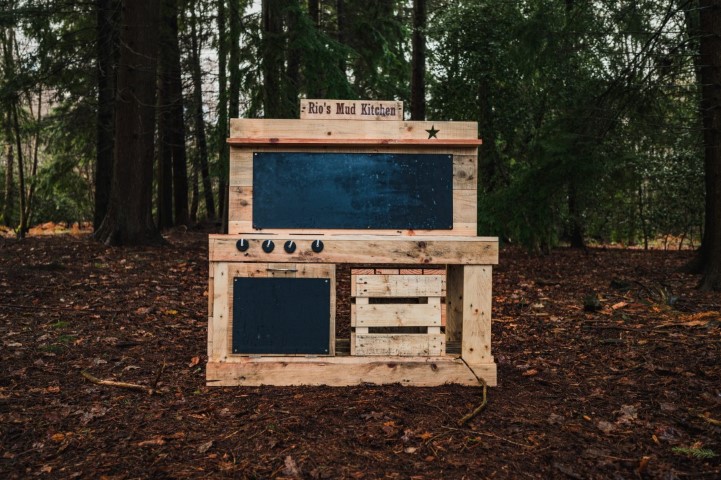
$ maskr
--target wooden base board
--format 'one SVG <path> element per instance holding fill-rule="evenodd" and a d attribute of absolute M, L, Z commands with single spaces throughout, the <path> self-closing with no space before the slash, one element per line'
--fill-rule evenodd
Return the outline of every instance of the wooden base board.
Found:
<path fill-rule="evenodd" d="M 284 386 L 317 385 L 338 386 L 351 386 L 366 383 L 382 385 L 399 383 L 408 386 L 438 386 L 446 384 L 457 384 L 469 386 L 479 386 L 476 376 L 483 378 L 489 386 L 496 386 L 496 364 L 471 365 L 472 370 L 461 360 L 455 357 L 445 356 L 422 358 L 380 357 L 367 358 L 355 357 L 272 357 L 235 357 L 233 362 L 208 362 L 206 368 L 206 380 L 208 386 L 256 386 L 267 385 Z"/>

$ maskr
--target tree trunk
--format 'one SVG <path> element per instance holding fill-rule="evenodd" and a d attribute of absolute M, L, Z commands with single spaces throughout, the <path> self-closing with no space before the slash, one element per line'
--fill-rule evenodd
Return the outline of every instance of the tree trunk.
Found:
<path fill-rule="evenodd" d="M 704 136 L 704 162 L 706 195 L 705 210 L 705 228 L 700 255 L 703 268 L 702 289 L 721 291 L 721 6 L 717 0 L 701 0 L 699 12 L 700 26 L 700 54 L 699 58 L 702 89 L 701 107 Z"/>
<path fill-rule="evenodd" d="M 283 26 L 282 17 L 282 2 L 278 0 L 263 0 L 262 5 L 262 58 L 264 118 L 282 118 L 281 88 L 283 65 L 283 53 L 282 30 Z"/>
<path fill-rule="evenodd" d="M 6 152 L 5 151 L 6 164 L 4 190 L 3 215 L 2 216 L 3 224 L 8 227 L 12 227 L 13 223 L 13 210 L 15 197 L 14 188 L 13 167 L 14 161 L 13 146 L 11 140 L 12 136 L 10 124 L 10 115 L 8 111 L 6 116 L 3 116 L 3 120 L 6 142 L 5 146 Z"/>
<path fill-rule="evenodd" d="M 115 72 L 118 48 L 117 35 L 117 19 L 119 11 L 119 0 L 96 0 L 96 76 L 98 84 L 96 142 L 95 187 L 94 199 L 95 207 L 93 221 L 93 228 L 97 230 L 107 212 L 110 195 L 113 156 L 114 130 Z"/>
<path fill-rule="evenodd" d="M 188 200 L 188 183 L 185 136 L 184 108 L 178 35 L 178 0 L 166 0 L 168 11 L 165 19 L 170 48 L 169 57 L 169 84 L 171 121 L 170 128 L 170 144 L 173 165 L 174 225 L 188 225 L 189 221 Z"/>
<path fill-rule="evenodd" d="M 218 146 L 220 165 L 219 194 L 219 206 L 221 222 L 221 233 L 228 233 L 228 188 L 229 166 L 229 149 L 226 142 L 229 133 L 228 122 L 229 116 L 228 101 L 227 62 L 231 40 L 228 36 L 225 9 L 225 0 L 219 0 L 218 7 L 219 57 L 219 101 Z M 239 42 L 239 31 L 234 23 L 230 22 L 236 36 L 231 42 Z M 232 8 L 236 0 L 231 0 L 231 16 L 234 11 L 238 17 L 237 7 Z M 237 61 L 238 52 L 234 51 L 234 57 Z"/>
<path fill-rule="evenodd" d="M 347 26 L 346 15 L 345 0 L 336 0 L 337 29 L 337 41 L 341 44 L 347 44 L 346 34 Z M 347 69 L 347 64 L 344 58 L 339 61 L 339 69 L 343 75 L 346 75 Z"/>
<path fill-rule="evenodd" d="M 426 0 L 413 0 L 413 24 L 412 47 L 412 66 L 411 89 L 411 120 L 425 120 L 425 63 L 426 59 L 425 48 L 426 6 Z"/>
<path fill-rule="evenodd" d="M 301 11 L 297 0 L 293 0 L 292 4 L 287 11 L 287 17 L 288 41 L 286 50 L 287 54 L 287 67 L 286 71 L 287 85 L 285 89 L 285 103 L 283 110 L 283 116 L 287 118 L 299 118 L 300 69 L 302 50 L 298 44 L 298 33 Z"/>
<path fill-rule="evenodd" d="M 95 235 L 96 239 L 108 245 L 124 245 L 161 244 L 163 240 L 152 220 L 152 184 L 155 120 L 155 98 L 158 33 L 160 25 L 160 0 L 137 1 L 133 0 L 124 0 L 120 36 L 120 58 L 117 81 L 117 93 L 113 174 L 108 212 Z"/>
<path fill-rule="evenodd" d="M 200 49 L 197 31 L 197 18 L 195 13 L 195 9 L 191 9 L 191 52 L 194 106 L 193 104 L 195 136 L 200 166 L 207 217 L 212 220 L 215 219 L 216 213 L 209 169 L 208 152 L 203 111 L 202 84 L 202 78 L 200 60 Z"/>
<path fill-rule="evenodd" d="M 33 157 L 28 190 L 27 199 L 25 203 L 26 210 L 24 214 L 28 228 L 31 223 L 33 201 L 35 191 L 37 176 L 39 147 L 41 130 L 40 126 L 42 118 L 42 89 L 39 89 L 38 96 L 38 103 L 37 118 L 33 118 L 35 125 L 35 135 L 33 149 Z M 33 117 L 32 110 L 32 101 L 30 101 L 30 110 L 31 118 Z"/>
<path fill-rule="evenodd" d="M 314 24 L 317 30 L 320 26 L 320 15 L 319 0 L 308 0 L 308 7 L 309 15 Z"/>
<path fill-rule="evenodd" d="M 25 188 L 25 171 L 22 147 L 20 127 L 19 128 L 18 110 L 19 106 L 16 103 L 12 105 L 12 113 L 14 137 L 17 150 L 19 188 L 20 212 L 19 210 L 20 220 L 17 234 L 18 238 L 24 238 L 28 228 L 26 215 Z"/>
<path fill-rule="evenodd" d="M 158 226 L 163 229 L 173 225 L 188 225 L 188 185 L 185 149 L 185 128 L 183 118 L 183 101 L 180 62 L 180 52 L 178 42 L 178 0 L 163 0 L 160 48 L 159 79 L 159 164 L 159 181 L 158 185 L 159 203 L 159 217 Z M 175 214 L 171 219 L 173 209 Z"/>

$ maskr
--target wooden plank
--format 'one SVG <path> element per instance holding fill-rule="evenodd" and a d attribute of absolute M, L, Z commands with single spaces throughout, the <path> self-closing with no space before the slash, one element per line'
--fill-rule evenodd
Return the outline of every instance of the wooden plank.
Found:
<path fill-rule="evenodd" d="M 367 269 L 351 269 L 351 274 L 354 275 L 362 275 L 373 274 L 375 273 L 375 269 L 371 268 Z"/>
<path fill-rule="evenodd" d="M 445 353 L 445 335 L 433 334 L 360 334 L 356 331 L 355 340 L 355 354 L 360 356 L 362 355 L 373 356 L 377 355 L 388 356 L 438 356 Z"/>
<path fill-rule="evenodd" d="M 447 138 L 439 139 L 435 138 L 431 139 L 406 139 L 384 138 L 371 139 L 363 138 L 331 138 L 333 139 L 300 138 L 252 137 L 231 137 L 226 141 L 230 146 L 241 147 L 254 147 L 260 145 L 264 146 L 269 145 L 277 145 L 282 147 L 291 146 L 295 147 L 302 146 L 332 146 L 341 147 L 364 146 L 397 146 L 401 147 L 410 145 L 418 147 L 423 146 L 427 146 L 433 148 L 440 146 L 457 147 L 475 147 L 482 144 L 482 140 L 478 139 L 465 139 Z"/>
<path fill-rule="evenodd" d="M 229 195 L 228 199 L 229 203 L 228 208 L 229 222 L 247 222 L 248 224 L 252 224 L 252 213 L 253 191 L 253 187 L 231 187 L 228 188 Z"/>
<path fill-rule="evenodd" d="M 461 360 L 450 357 L 427 358 L 423 357 L 375 357 L 369 358 L 347 356 L 341 357 L 307 358 L 303 357 L 261 358 L 241 357 L 228 363 L 210 362 L 206 365 L 206 377 L 208 386 L 259 386 L 263 385 L 292 386 L 308 385 L 349 386 L 368 383 L 375 384 L 399 384 L 409 386 L 438 386 L 451 383 L 469 386 L 479 386 L 475 374 L 484 379 L 489 386 L 496 386 L 496 364 L 474 366 L 472 372 Z"/>
<path fill-rule="evenodd" d="M 212 325 L 209 329 L 209 342 L 212 346 L 208 353 L 209 361 L 224 361 L 228 356 L 228 342 L 230 325 L 229 314 L 230 311 L 228 289 L 229 284 L 228 277 L 228 263 L 219 263 L 215 267 L 213 302 L 213 310 Z"/>
<path fill-rule="evenodd" d="M 229 186 L 251 187 L 253 184 L 253 153 L 251 149 L 234 148 L 230 148 L 230 159 L 229 182 Z M 455 159 L 454 160 L 454 185 L 456 180 Z"/>
<path fill-rule="evenodd" d="M 493 363 L 491 352 L 491 313 L 492 283 L 491 279 L 492 267 L 487 265 L 468 265 L 463 267 L 463 317 L 461 357 L 470 365 Z"/>
<path fill-rule="evenodd" d="M 463 317 L 463 265 L 448 265 L 447 270 L 446 318 L 446 334 L 449 342 L 460 342 L 462 337 Z"/>
<path fill-rule="evenodd" d="M 418 140 L 429 143 L 436 141 L 441 142 L 447 140 L 461 139 L 478 141 L 477 122 L 459 122 L 399 121 L 367 122 L 360 120 L 334 120 L 258 119 L 231 119 L 230 133 L 231 141 L 235 138 L 258 139 L 272 139 L 272 143 L 277 144 L 284 140 L 293 139 L 317 139 L 329 144 L 336 140 L 363 140 L 367 141 L 380 140 Z M 432 129 L 438 132 L 434 138 L 429 139 L 428 130 Z"/>
<path fill-rule="evenodd" d="M 453 186 L 454 190 L 477 190 L 477 167 L 478 157 L 475 155 L 454 155 L 453 160 Z"/>
<path fill-rule="evenodd" d="M 351 306 L 351 326 L 358 327 L 382 327 L 441 326 L 441 304 L 367 304 L 365 305 L 357 304 Z"/>
<path fill-rule="evenodd" d="M 230 146 L 231 149 L 245 150 L 258 153 L 283 151 L 284 152 L 325 152 L 348 153 L 352 154 L 359 153 L 398 153 L 417 154 L 440 153 L 450 155 L 465 155 L 478 156 L 478 145 L 458 145 L 424 144 L 420 145 L 406 144 L 336 145 L 325 145 L 321 144 L 315 145 L 299 145 L 255 144 L 246 147 L 242 146 Z"/>
<path fill-rule="evenodd" d="M 418 297 L 441 296 L 442 277 L 438 275 L 360 275 L 351 277 L 351 283 L 356 283 L 356 291 L 355 295 L 361 297 Z"/>
<path fill-rule="evenodd" d="M 477 190 L 453 190 L 453 224 L 473 223 L 477 222 Z"/>
<path fill-rule="evenodd" d="M 477 232 L 477 226 L 475 222 L 469 223 L 454 223 L 452 230 L 378 230 L 358 229 L 347 229 L 342 230 L 332 229 L 320 230 L 322 229 L 255 229 L 252 224 L 252 221 L 229 221 L 229 234 L 260 233 L 268 234 L 287 235 L 365 235 L 372 233 L 384 235 L 405 236 L 409 237 L 414 236 L 460 236 L 475 237 Z"/>
<path fill-rule="evenodd" d="M 340 100 L 317 99 L 300 99 L 300 120 L 313 119 L 329 119 L 333 120 L 337 119 L 350 120 L 380 120 L 385 121 L 396 120 L 398 121 L 403 120 L 403 101 Z"/>
<path fill-rule="evenodd" d="M 410 275 L 420 275 L 424 274 L 424 270 L 422 269 L 400 269 L 399 273 L 401 274 Z"/>
<path fill-rule="evenodd" d="M 388 269 L 383 268 L 379 269 L 375 269 L 374 274 L 383 275 L 391 275 L 395 274 L 396 275 L 400 273 L 398 269 Z"/>
<path fill-rule="evenodd" d="M 441 236 L 413 237 L 366 235 L 345 235 L 320 237 L 324 243 L 324 250 L 317 254 L 312 252 L 311 243 L 319 238 L 318 236 L 272 236 L 253 234 L 241 235 L 210 235 L 209 260 L 219 262 L 223 261 L 313 263 L 354 263 L 359 264 L 378 263 L 406 265 L 446 264 L 467 264 L 486 265 L 498 263 L 498 239 L 493 237 L 445 237 Z M 287 254 L 282 247 L 283 242 L 290 239 L 294 240 L 298 246 L 294 254 Z M 277 246 L 272 253 L 266 254 L 261 247 L 261 243 L 271 237 Z M 236 248 L 236 242 L 242 237 L 251 245 L 246 252 L 239 252 Z"/>

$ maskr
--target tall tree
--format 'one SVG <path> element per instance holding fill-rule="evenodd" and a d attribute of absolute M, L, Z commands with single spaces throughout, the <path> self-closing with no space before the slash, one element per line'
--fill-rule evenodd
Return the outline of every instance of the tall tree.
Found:
<path fill-rule="evenodd" d="M 172 225 L 187 225 L 189 220 L 188 203 L 188 184 L 185 148 L 185 132 L 182 85 L 178 36 L 178 0 L 163 0 L 159 60 L 159 176 L 158 180 L 159 200 L 159 228 L 165 228 Z M 169 216 L 174 210 L 174 217 Z M 169 183 L 172 177 L 172 188 Z M 168 204 L 172 201 L 172 207 Z"/>
<path fill-rule="evenodd" d="M 285 47 L 283 39 L 283 9 L 286 0 L 262 0 L 262 27 L 263 43 L 261 60 L 263 76 L 263 101 L 265 118 L 283 118 L 283 111 L 282 87 L 284 72 L 284 61 L 283 54 Z"/>
<path fill-rule="evenodd" d="M 198 151 L 197 157 L 200 164 L 200 169 L 207 217 L 212 220 L 215 219 L 216 213 L 209 168 L 209 156 L 205 131 L 205 122 L 203 112 L 203 99 L 202 88 L 203 86 L 200 59 L 200 36 L 198 30 L 200 28 L 196 13 L 195 4 L 191 9 L 190 30 L 190 49 L 193 91 L 193 120 L 196 146 Z"/>
<path fill-rule="evenodd" d="M 3 224 L 8 227 L 13 226 L 13 210 L 15 197 L 14 188 L 14 180 L 13 169 L 14 165 L 13 145 L 11 140 L 12 136 L 10 124 L 10 114 L 4 115 L 0 112 L 0 121 L 2 121 L 5 138 L 5 153 L 6 165 L 3 194 L 4 192 L 2 219 Z"/>
<path fill-rule="evenodd" d="M 700 0 L 699 5 L 699 60 L 702 89 L 701 94 L 701 108 L 703 124 L 705 184 L 706 190 L 705 219 L 705 229 L 700 254 L 703 277 L 701 285 L 703 289 L 721 291 L 721 285 L 721 3 L 717 0 Z"/>
<path fill-rule="evenodd" d="M 118 69 L 114 160 L 110 202 L 107 214 L 95 234 L 95 238 L 108 245 L 151 244 L 162 244 L 162 238 L 152 219 L 152 184 L 155 120 L 155 94 L 158 36 L 160 24 L 160 0 L 147 0 L 142 2 L 123 0 L 120 36 L 120 60 Z"/>
<path fill-rule="evenodd" d="M 426 57 L 425 53 L 426 45 L 425 33 L 426 23 L 426 0 L 413 0 L 413 23 L 412 46 L 412 64 L 411 87 L 411 120 L 425 120 L 425 67 Z"/>
<path fill-rule="evenodd" d="M 96 0 L 96 66 L 97 90 L 96 148 L 94 210 L 93 224 L 94 230 L 98 229 L 107 212 L 110 195 L 114 138 L 114 118 L 115 72 L 117 61 L 118 44 L 117 39 L 117 21 L 120 10 L 119 0 Z"/>

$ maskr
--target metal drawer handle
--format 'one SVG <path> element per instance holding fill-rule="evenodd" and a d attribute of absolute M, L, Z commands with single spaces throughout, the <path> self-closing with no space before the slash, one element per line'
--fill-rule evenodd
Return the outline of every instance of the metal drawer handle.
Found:
<path fill-rule="evenodd" d="M 266 271 L 271 272 L 296 272 L 299 270 L 292 268 L 267 268 Z"/>

